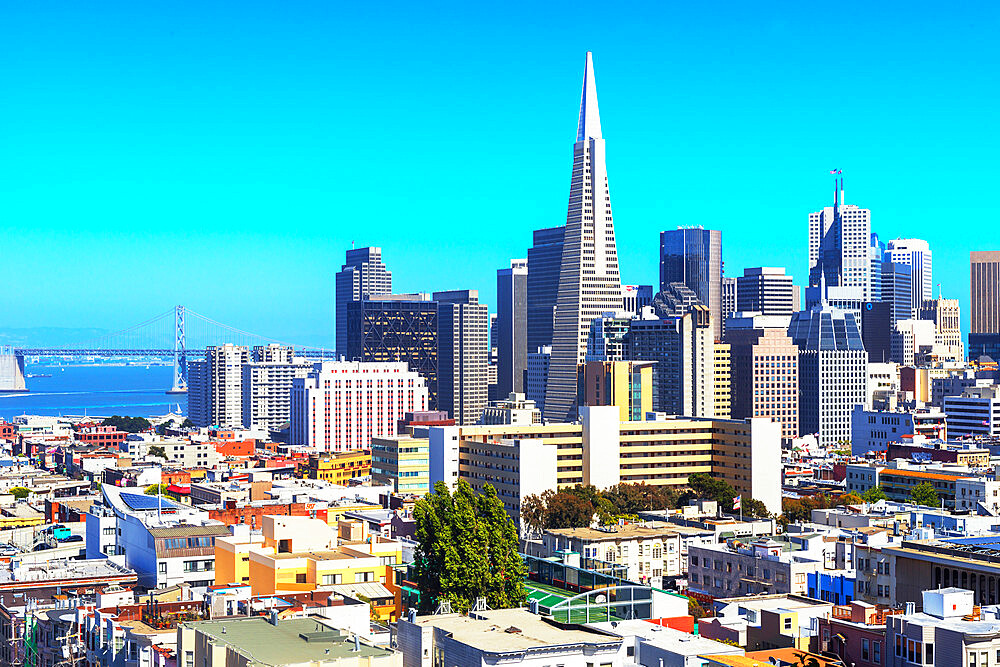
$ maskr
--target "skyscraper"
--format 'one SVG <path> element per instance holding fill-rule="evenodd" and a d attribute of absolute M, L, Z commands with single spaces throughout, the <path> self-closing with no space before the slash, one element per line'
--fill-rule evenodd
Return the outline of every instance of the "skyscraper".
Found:
<path fill-rule="evenodd" d="M 497 273 L 497 308 L 495 330 L 496 336 L 492 343 L 496 348 L 497 372 L 497 386 L 496 393 L 497 397 L 508 396 L 511 392 L 524 393 L 524 383 L 527 366 L 527 291 L 528 273 L 527 260 L 517 259 L 510 262 L 510 268 L 500 269 Z"/>
<path fill-rule="evenodd" d="M 527 302 L 527 346 L 529 353 L 536 353 L 540 347 L 551 346 L 565 231 L 565 225 L 533 231 L 533 245 L 528 251 Z"/>
<path fill-rule="evenodd" d="M 884 257 L 887 260 L 896 264 L 903 264 L 911 267 L 911 306 L 914 311 L 920 310 L 925 300 L 933 299 L 932 258 L 928 243 L 920 239 L 903 239 L 899 238 L 888 242 Z"/>
<path fill-rule="evenodd" d="M 972 251 L 970 255 L 971 328 L 971 334 L 993 334 L 1000 333 L 1000 251 Z"/>
<path fill-rule="evenodd" d="M 488 383 L 487 370 L 488 348 L 488 306 L 478 303 L 478 290 L 455 290 L 433 293 L 433 300 L 437 302 L 438 320 L 437 385 L 438 391 L 437 408 L 448 412 L 458 425 L 477 424 L 488 401 Z"/>
<path fill-rule="evenodd" d="M 871 219 L 870 210 L 844 204 L 843 183 L 841 178 L 839 190 L 835 179 L 835 205 L 809 214 L 809 286 L 815 288 L 852 288 L 856 293 L 853 299 L 859 303 L 871 300 Z M 839 300 L 846 299 L 844 290 L 840 290 Z M 827 298 L 827 294 L 820 294 L 820 300 Z"/>
<path fill-rule="evenodd" d="M 785 269 L 781 267 L 755 267 L 744 269 L 743 276 L 736 278 L 737 300 L 737 310 L 744 312 L 758 312 L 764 315 L 789 316 L 793 313 L 794 295 L 793 277 L 785 274 Z"/>
<path fill-rule="evenodd" d="M 381 259 L 381 247 L 366 247 L 347 251 L 345 263 L 336 275 L 335 283 L 336 301 L 336 350 L 338 354 L 345 354 L 348 345 L 347 334 L 347 304 L 372 296 L 391 293 L 392 287 L 391 272 L 387 270 Z"/>
<path fill-rule="evenodd" d="M 664 290 L 671 283 L 682 283 L 696 293 L 703 304 L 709 308 L 713 321 L 715 340 L 721 340 L 722 328 L 722 280 L 721 231 L 698 228 L 679 228 L 661 232 L 660 253 L 660 291 Z"/>
<path fill-rule="evenodd" d="M 623 305 L 623 311 L 635 315 L 639 315 L 643 307 L 651 304 L 654 295 L 652 285 L 622 285 Z"/>
<path fill-rule="evenodd" d="M 781 424 L 782 439 L 789 440 L 799 436 L 798 395 L 798 348 L 787 335 L 787 317 L 755 316 L 733 318 L 727 327 L 727 341 L 731 346 L 732 417 L 738 419 L 757 417 L 768 417 Z"/>
<path fill-rule="evenodd" d="M 900 321 L 914 318 L 914 313 L 911 290 L 912 286 L 912 267 L 905 264 L 899 264 L 888 261 L 883 261 L 881 271 L 881 301 L 890 303 L 890 331 L 895 330 L 896 323 Z"/>
<path fill-rule="evenodd" d="M 720 299 L 721 317 L 722 321 L 721 325 L 722 339 L 725 339 L 725 324 L 727 319 L 740 309 L 738 306 L 738 279 L 734 277 L 729 277 L 723 276 L 721 280 L 721 295 Z"/>
<path fill-rule="evenodd" d="M 546 418 L 555 421 L 576 419 L 577 378 L 578 366 L 584 360 L 591 321 L 605 312 L 620 310 L 623 304 L 605 157 L 605 143 L 602 136 L 592 54 L 587 52 L 571 181 L 554 322 L 551 362 L 544 406 Z"/>

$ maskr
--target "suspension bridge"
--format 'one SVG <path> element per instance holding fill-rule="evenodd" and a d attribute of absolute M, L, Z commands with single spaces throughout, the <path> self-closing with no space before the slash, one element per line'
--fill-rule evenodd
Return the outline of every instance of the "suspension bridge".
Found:
<path fill-rule="evenodd" d="M 118 357 L 173 358 L 173 384 L 167 393 L 183 393 L 187 391 L 187 362 L 189 358 L 204 357 L 206 348 L 228 343 L 249 347 L 276 344 L 295 348 L 295 356 L 320 359 L 336 357 L 333 350 L 303 346 L 262 336 L 227 325 L 179 305 L 169 310 L 130 327 L 85 341 L 73 347 L 0 347 L 0 392 L 28 391 L 25 380 L 24 358 L 50 356 L 63 358 L 84 357 Z"/>

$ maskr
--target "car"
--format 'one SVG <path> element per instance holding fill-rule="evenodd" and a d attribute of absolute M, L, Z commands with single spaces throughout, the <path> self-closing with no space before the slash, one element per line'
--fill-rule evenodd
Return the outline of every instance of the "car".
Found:
<path fill-rule="evenodd" d="M 36 545 L 32 550 L 34 552 L 40 551 L 47 550 L 54 548 L 52 545 L 45 543 L 41 543 Z"/>
<path fill-rule="evenodd" d="M 61 543 L 80 542 L 84 541 L 83 537 L 79 535 L 72 535 L 60 541 Z"/>

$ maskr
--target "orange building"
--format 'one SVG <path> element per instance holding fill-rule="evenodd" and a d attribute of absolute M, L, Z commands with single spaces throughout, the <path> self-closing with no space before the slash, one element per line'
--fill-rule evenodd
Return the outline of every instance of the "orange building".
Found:
<path fill-rule="evenodd" d="M 343 452 L 327 452 L 309 455 L 308 474 L 309 479 L 325 480 L 335 484 L 345 484 L 354 477 L 363 477 L 371 474 L 372 460 L 371 449 L 364 450 L 354 450 Z"/>

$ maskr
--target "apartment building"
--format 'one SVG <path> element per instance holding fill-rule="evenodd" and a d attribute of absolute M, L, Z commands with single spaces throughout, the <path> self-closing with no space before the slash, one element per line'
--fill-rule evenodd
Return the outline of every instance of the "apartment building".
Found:
<path fill-rule="evenodd" d="M 594 528 L 587 527 L 544 530 L 541 536 L 541 554 L 546 557 L 568 550 L 586 558 L 590 558 L 625 567 L 627 580 L 658 587 L 664 587 L 664 577 L 680 577 L 686 569 L 682 556 L 682 534 L 670 526 L 651 522 Z"/>
<path fill-rule="evenodd" d="M 886 636 L 885 667 L 908 667 L 912 665 L 980 667 L 988 667 L 1000 663 L 1000 617 L 987 618 L 976 608 L 972 591 L 956 587 L 948 587 L 937 590 L 921 590 L 922 612 L 907 609 L 905 613 L 886 617 Z"/>
<path fill-rule="evenodd" d="M 391 438 L 373 438 L 371 447 L 372 467 L 372 483 L 380 485 L 390 485 L 395 493 L 409 493 L 423 495 L 429 492 L 429 439 L 404 436 L 398 436 Z"/>
<path fill-rule="evenodd" d="M 747 543 L 690 545 L 688 549 L 688 578 L 690 588 L 695 592 L 715 598 L 720 598 L 750 594 L 770 594 L 787 593 L 805 595 L 808 590 L 808 575 L 824 569 L 822 554 L 812 554 L 805 552 L 792 552 L 793 547 L 802 548 L 789 540 L 778 541 L 772 538 L 763 538 Z"/>
<path fill-rule="evenodd" d="M 334 484 L 345 485 L 353 478 L 370 476 L 372 469 L 372 455 L 370 450 L 351 450 L 339 452 L 326 452 L 310 454 L 309 459 L 307 476 L 311 479 L 328 481 Z"/>

